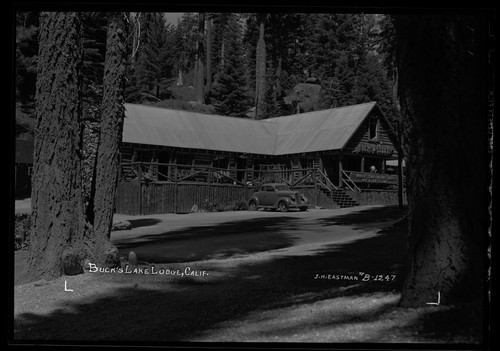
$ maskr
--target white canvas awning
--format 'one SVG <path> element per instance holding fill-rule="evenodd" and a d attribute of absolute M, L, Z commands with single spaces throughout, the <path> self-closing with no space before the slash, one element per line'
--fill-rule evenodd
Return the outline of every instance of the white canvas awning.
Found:
<path fill-rule="evenodd" d="M 395 160 L 387 160 L 386 162 L 386 166 L 394 167 L 398 167 L 398 161 L 397 159 Z M 403 169 L 405 166 L 405 161 L 403 158 L 402 163 Z"/>

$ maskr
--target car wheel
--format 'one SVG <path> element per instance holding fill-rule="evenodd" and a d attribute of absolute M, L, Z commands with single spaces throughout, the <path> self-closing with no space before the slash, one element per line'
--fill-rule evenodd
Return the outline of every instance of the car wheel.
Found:
<path fill-rule="evenodd" d="M 252 200 L 251 202 L 250 200 L 248 207 L 250 211 L 255 211 L 257 210 L 257 206 L 256 202 Z"/>
<path fill-rule="evenodd" d="M 287 202 L 281 201 L 278 206 L 281 212 L 288 212 L 289 208 L 287 204 L 285 203 Z"/>

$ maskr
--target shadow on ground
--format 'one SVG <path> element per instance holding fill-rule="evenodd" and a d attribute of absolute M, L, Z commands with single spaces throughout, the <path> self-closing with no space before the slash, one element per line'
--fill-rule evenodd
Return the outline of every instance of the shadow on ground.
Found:
<path fill-rule="evenodd" d="M 402 282 L 401 271 L 406 252 L 407 239 L 405 226 L 399 223 L 390 230 L 381 231 L 377 236 L 340 245 L 333 245 L 326 250 L 311 256 L 289 256 L 220 270 L 218 279 L 205 282 L 200 279 L 165 279 L 161 276 L 149 276 L 158 281 L 155 289 L 146 288 L 139 284 L 134 287 L 133 280 L 136 276 L 131 275 L 129 287 L 116 288 L 111 296 L 98 297 L 90 301 L 71 302 L 65 306 L 71 308 L 71 314 L 60 309 L 48 315 L 22 314 L 16 320 L 17 330 L 14 334 L 15 340 L 53 340 L 125 342 L 129 344 L 140 343 L 158 343 L 193 340 L 221 330 L 221 325 L 279 308 L 293 308 L 334 298 L 357 297 L 367 294 L 394 294 L 400 291 Z M 352 323 L 353 318 L 359 323 L 368 323 L 397 308 L 395 300 L 380 305 L 376 308 L 350 317 L 349 313 L 323 316 L 317 322 L 317 327 L 326 328 Z M 358 275 L 360 271 L 372 274 L 394 274 L 396 279 L 389 281 L 359 281 L 328 279 L 317 279 L 318 275 Z M 284 339 L 291 335 L 311 326 L 296 324 L 292 326 L 283 325 L 274 329 L 269 329 L 265 333 Z M 401 326 L 401 328 L 434 328 L 435 324 L 424 321 L 420 326 Z M 220 233 L 232 231 L 231 224 L 210 230 Z M 279 225 L 293 225 L 293 220 L 280 218 Z M 199 233 L 192 233 L 193 237 L 206 233 L 206 228 Z M 470 320 L 469 326 L 477 326 L 477 320 Z M 441 331 L 445 332 L 448 325 L 442 322 Z M 384 337 L 384 335 L 373 335 L 373 340 Z M 267 235 L 274 231 L 269 225 Z M 239 335 L 232 335 L 237 341 Z M 453 328 L 447 331 L 453 334 Z"/>
<path fill-rule="evenodd" d="M 127 257 L 129 252 L 133 250 L 141 261 L 155 263 L 189 262 L 214 258 L 225 258 L 233 256 L 288 247 L 293 244 L 293 239 L 288 235 L 284 234 L 285 231 L 289 232 L 295 229 L 294 222 L 297 218 L 282 216 L 228 222 L 210 226 L 199 226 L 186 228 L 153 235 L 144 235 L 131 242 L 115 243 L 121 255 Z"/>
<path fill-rule="evenodd" d="M 349 213 L 344 215 L 328 218 L 320 219 L 321 223 L 326 226 L 335 225 L 348 225 L 353 226 L 354 229 L 367 229 L 380 228 L 380 223 L 391 221 L 397 221 L 406 215 L 408 211 L 407 206 L 400 208 L 397 206 L 382 206 L 380 207 L 370 208 L 363 210 Z"/>
<path fill-rule="evenodd" d="M 134 251 L 142 262 L 158 263 L 189 262 L 214 258 L 223 258 L 289 247 L 295 243 L 291 234 L 297 230 L 302 219 L 297 217 L 284 216 L 257 218 L 241 221 L 232 221 L 209 226 L 200 226 L 185 228 L 153 235 L 143 235 L 131 241 L 114 243 L 120 252 L 121 256 L 127 257 L 130 251 Z M 319 224 L 324 226 L 349 225 L 356 229 L 367 230 L 371 229 L 376 230 L 385 222 L 398 220 L 407 213 L 407 209 L 394 206 L 385 206 L 363 210 L 343 215 L 336 215 L 329 218 L 319 219 Z M 135 220 L 130 221 L 134 227 L 155 225 L 160 220 L 152 218 Z"/>
<path fill-rule="evenodd" d="M 125 288 L 117 288 L 111 297 L 98 298 L 92 302 L 74 302 L 71 307 L 74 313 L 67 313 L 60 309 L 47 316 L 24 313 L 15 322 L 21 327 L 15 334 L 16 339 L 85 340 L 142 341 L 185 341 L 201 335 L 204 331 L 216 328 L 219 323 L 236 319 L 250 313 L 321 300 L 337 296 L 343 296 L 378 291 L 391 291 L 400 289 L 400 279 L 388 283 L 374 282 L 362 285 L 358 282 L 315 279 L 316 274 L 347 274 L 362 271 L 380 271 L 398 274 L 404 254 L 405 239 L 401 236 L 393 233 L 358 241 L 339 247 L 332 247 L 330 251 L 313 256 L 285 257 L 265 262 L 241 266 L 230 272 L 222 272 L 222 278 L 207 284 L 192 283 L 187 279 L 167 280 L 160 276 L 151 276 L 165 289 Z M 387 250 L 385 246 L 391 246 L 392 255 L 380 255 L 381 250 Z M 346 291 L 341 288 L 354 287 Z M 136 277 L 130 276 L 131 281 Z"/>
<path fill-rule="evenodd" d="M 131 223 L 132 228 L 144 227 L 148 226 L 152 226 L 157 224 L 161 222 L 161 220 L 160 219 L 152 218 L 146 218 L 142 219 L 137 219 L 131 220 L 133 219 L 126 220 L 130 223 Z"/>

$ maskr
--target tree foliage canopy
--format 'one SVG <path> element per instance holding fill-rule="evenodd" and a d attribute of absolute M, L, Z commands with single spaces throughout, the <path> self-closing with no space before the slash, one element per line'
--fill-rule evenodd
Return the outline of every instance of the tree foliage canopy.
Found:
<path fill-rule="evenodd" d="M 198 106 L 186 102 L 196 99 L 183 93 L 194 84 L 198 42 L 202 42 L 204 50 L 210 50 L 209 60 L 205 65 L 205 82 L 210 82 L 205 91 L 206 102 L 210 106 L 202 109 L 232 116 L 249 116 L 248 112 L 255 102 L 256 56 L 260 21 L 264 21 L 266 54 L 265 95 L 263 104 L 264 118 L 295 113 L 297 109 L 285 101 L 297 84 L 306 82 L 307 78 L 315 78 L 321 86 L 321 103 L 317 108 L 329 108 L 376 100 L 389 119 L 396 118 L 398 114 L 393 85 L 396 78 L 394 60 L 394 30 L 392 17 L 380 14 L 280 13 L 206 13 L 205 22 L 210 21 L 204 32 L 199 30 L 199 13 L 186 13 L 175 23 L 167 23 L 163 12 L 135 13 L 136 20 L 134 33 L 137 51 L 127 67 L 126 101 L 138 103 L 161 103 L 176 106 L 200 110 Z M 16 95 L 20 110 L 29 115 L 33 99 L 36 73 L 32 68 L 36 66 L 38 21 L 35 13 L 17 13 L 16 60 Z M 84 103 L 100 98 L 103 63 L 106 13 L 84 14 Z"/>

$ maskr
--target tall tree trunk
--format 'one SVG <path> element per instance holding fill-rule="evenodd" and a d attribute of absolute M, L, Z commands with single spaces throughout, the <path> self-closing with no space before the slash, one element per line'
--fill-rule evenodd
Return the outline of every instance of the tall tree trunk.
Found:
<path fill-rule="evenodd" d="M 182 70 L 183 69 L 179 68 L 178 73 L 178 77 L 176 85 L 179 86 L 180 86 L 184 85 L 183 80 Z"/>
<path fill-rule="evenodd" d="M 281 26 L 280 22 L 281 18 L 278 18 L 276 14 L 271 14 L 271 21 L 273 28 L 273 67 L 275 71 L 275 82 L 274 87 L 277 97 L 281 99 L 282 93 L 281 81 L 282 69 L 282 45 Z"/>
<path fill-rule="evenodd" d="M 205 13 L 199 13 L 198 27 L 197 46 L 196 50 L 195 77 L 194 85 L 196 94 L 197 103 L 202 104 L 204 103 L 204 80 L 205 72 L 204 65 L 205 51 L 204 47 L 205 35 Z"/>
<path fill-rule="evenodd" d="M 95 168 L 98 144 L 99 142 L 99 128 L 100 130 L 98 111 L 91 111 L 91 106 L 87 110 L 83 109 L 83 113 L 88 115 L 92 114 L 96 117 L 92 119 L 84 119 L 82 127 L 83 128 L 82 135 L 82 180 L 83 202 L 84 202 L 86 219 L 90 224 L 93 224 L 94 211 L 93 206 L 95 187 Z"/>
<path fill-rule="evenodd" d="M 126 25 L 123 13 L 110 15 L 108 27 L 104 73 L 104 84 L 100 135 L 97 155 L 94 206 L 94 222 L 95 240 L 101 240 L 110 238 L 113 219 L 115 198 L 120 164 L 119 147 L 122 137 L 124 114 L 124 86 L 125 70 L 127 57 L 125 41 L 126 35 Z M 107 249 L 112 250 L 113 248 L 110 243 Z"/>
<path fill-rule="evenodd" d="M 28 261 L 23 280 L 50 279 L 64 274 L 63 259 L 68 252 L 74 252 L 81 260 L 83 256 L 81 249 L 84 238 L 85 226 L 84 209 L 82 197 L 81 159 L 82 156 L 80 119 L 81 115 L 81 82 L 82 54 L 81 27 L 78 13 L 70 12 L 44 12 L 40 17 L 39 49 L 36 100 L 36 123 L 34 141 L 34 158 L 32 184 L 32 233 L 30 239 L 30 249 Z"/>
<path fill-rule="evenodd" d="M 223 71 L 225 67 L 225 57 L 226 53 L 225 46 L 225 38 L 223 38 L 223 40 L 221 44 L 220 55 L 220 64 L 219 71 Z"/>
<path fill-rule="evenodd" d="M 486 122 L 486 80 L 487 52 L 485 45 L 487 22 L 484 18 L 446 15 L 438 16 L 414 16 L 398 15 L 396 21 L 399 83 L 399 93 L 404 126 L 404 147 L 407 158 L 409 215 L 409 260 L 400 304 L 405 307 L 425 306 L 430 302 L 436 302 L 439 292 L 442 304 L 453 304 L 478 299 L 483 292 L 484 264 L 487 213 L 486 202 L 487 196 Z"/>
<path fill-rule="evenodd" d="M 207 18 L 206 25 L 206 73 L 207 77 L 205 91 L 206 94 L 209 94 L 212 88 L 212 19 L 210 16 Z"/>
<path fill-rule="evenodd" d="M 260 119 L 264 118 L 265 101 L 266 87 L 266 48 L 264 38 L 265 27 L 264 24 L 264 15 L 260 15 L 259 32 L 259 37 L 256 48 L 256 75 L 255 108 L 255 119 Z"/>

